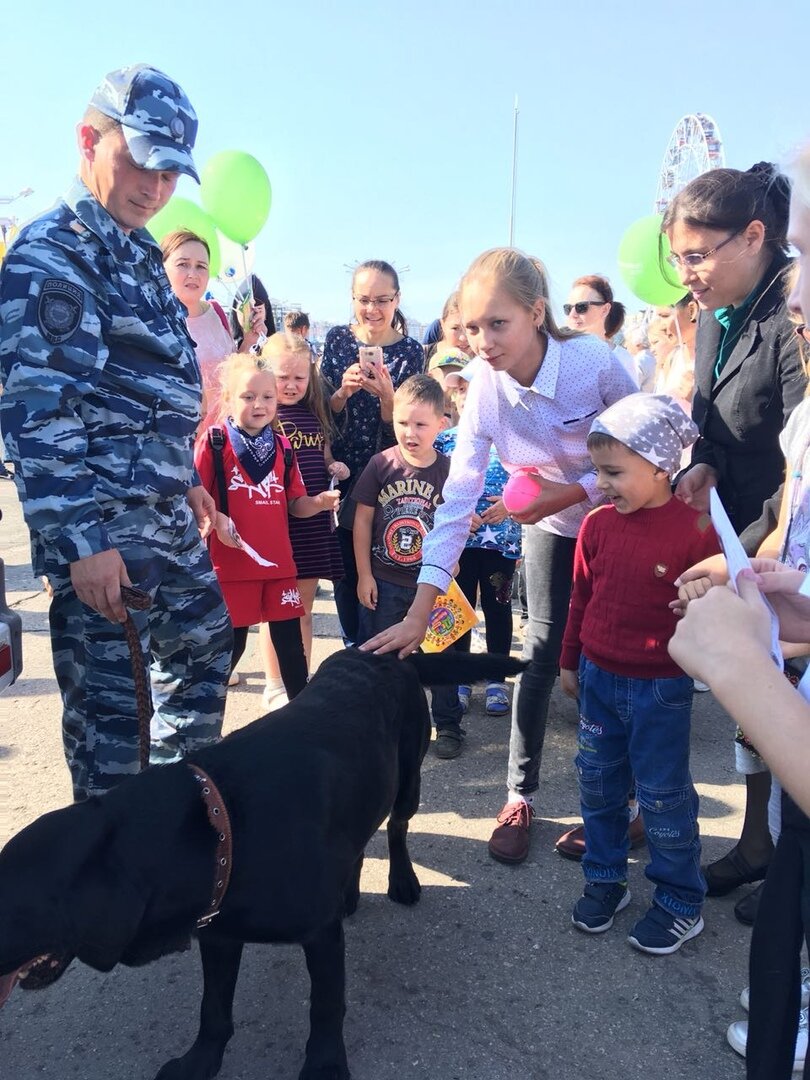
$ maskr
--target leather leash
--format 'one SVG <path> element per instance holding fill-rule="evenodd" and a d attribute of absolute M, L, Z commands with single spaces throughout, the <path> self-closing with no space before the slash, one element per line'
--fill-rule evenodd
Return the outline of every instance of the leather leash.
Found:
<path fill-rule="evenodd" d="M 211 900 L 207 909 L 197 922 L 198 929 L 207 926 L 218 913 L 230 881 L 232 861 L 232 833 L 231 824 L 227 808 L 221 794 L 208 774 L 198 766 L 189 762 L 188 764 L 196 781 L 201 785 L 200 794 L 205 804 L 209 822 L 217 834 L 214 883 Z"/>
<path fill-rule="evenodd" d="M 153 713 L 153 708 L 150 683 L 146 674 L 146 666 L 137 629 L 129 613 L 123 625 L 124 634 L 129 648 L 134 684 L 138 723 L 139 763 L 141 772 L 148 766 L 151 740 L 151 720 Z M 125 607 L 138 611 L 146 611 L 152 603 L 148 592 L 122 585 L 121 594 Z"/>
<path fill-rule="evenodd" d="M 232 860 L 232 832 L 230 818 L 224 800 L 210 776 L 196 764 L 188 763 L 194 777 L 200 785 L 200 794 L 205 806 L 209 822 L 217 835 L 214 882 L 211 900 L 205 912 L 197 922 L 198 929 L 206 926 L 218 913 L 230 880 Z M 128 613 L 123 627 L 130 654 L 135 690 L 138 723 L 139 763 L 141 772 L 148 766 L 151 740 L 151 720 L 153 713 L 151 690 L 137 628 Z M 122 585 L 121 594 L 125 606 L 133 610 L 146 611 L 152 603 L 147 592 Z"/>

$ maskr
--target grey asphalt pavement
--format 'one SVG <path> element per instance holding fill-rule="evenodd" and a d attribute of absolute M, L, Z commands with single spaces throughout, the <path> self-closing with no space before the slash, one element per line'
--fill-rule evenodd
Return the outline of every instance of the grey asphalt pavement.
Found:
<path fill-rule="evenodd" d="M 484 716 L 480 693 L 473 699 L 464 754 L 455 761 L 425 760 L 421 810 L 412 824 L 410 849 L 423 887 L 421 903 L 409 910 L 387 901 L 384 833 L 376 835 L 368 851 L 360 908 L 346 926 L 348 991 L 346 1039 L 353 1080 L 648 1080 L 741 1080 L 744 1063 L 725 1044 L 726 1026 L 742 1016 L 738 995 L 745 983 L 749 932 L 732 917 L 738 894 L 706 903 L 704 933 L 672 957 L 650 958 L 629 948 L 625 933 L 647 907 L 650 888 L 643 875 L 645 849 L 635 852 L 630 871 L 631 903 L 608 933 L 589 938 L 571 925 L 570 910 L 581 889 L 581 869 L 554 853 L 554 840 L 579 814 L 573 766 L 576 716 L 572 705 L 555 692 L 541 776 L 541 800 L 529 860 L 520 867 L 505 867 L 490 860 L 485 844 L 503 800 L 509 722 Z M 8 1080 L 148 1080 L 168 1058 L 184 1052 L 196 1034 L 201 978 L 196 950 L 138 969 L 118 968 L 106 976 L 75 963 L 55 986 L 38 994 L 16 991 L 0 1014 L 0 1074 Z M 47 635 L 47 600 L 31 574 L 25 530 L 11 483 L 0 482 L 0 553 L 6 562 L 8 595 L 26 624 L 24 677 L 0 699 L 0 843 L 40 814 L 68 802 L 70 791 L 60 743 L 58 706 Z M 245 952 L 235 1009 L 236 1030 L 220 1074 L 222 1080 L 294 1080 L 302 1063 L 307 1030 L 308 985 L 302 952 L 294 947 L 249 946 Z M 695 698 L 692 770 L 701 796 L 701 827 L 707 860 L 723 854 L 740 831 L 743 790 L 733 769 L 732 725 L 708 693 Z M 243 683 L 229 695 L 226 724 L 229 731 L 261 714 L 261 681 L 256 660 L 250 653 L 242 662 Z M 331 597 L 320 596 L 316 608 L 316 661 L 340 647 Z"/>

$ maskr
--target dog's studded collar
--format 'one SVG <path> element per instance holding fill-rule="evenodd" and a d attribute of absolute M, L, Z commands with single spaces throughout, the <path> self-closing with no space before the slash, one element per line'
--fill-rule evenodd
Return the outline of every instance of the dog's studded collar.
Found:
<path fill-rule="evenodd" d="M 197 928 L 205 927 L 218 914 L 230 880 L 232 860 L 232 837 L 231 824 L 226 805 L 218 789 L 208 774 L 197 765 L 188 763 L 194 778 L 200 785 L 200 794 L 205 804 L 209 821 L 217 835 L 214 883 L 212 898 L 207 909 L 197 922 Z"/>

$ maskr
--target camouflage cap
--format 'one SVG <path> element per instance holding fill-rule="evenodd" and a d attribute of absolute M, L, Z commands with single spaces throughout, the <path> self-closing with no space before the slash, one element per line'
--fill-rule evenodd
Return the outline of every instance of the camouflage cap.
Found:
<path fill-rule="evenodd" d="M 200 182 L 191 153 L 196 137 L 198 123 L 195 111 L 180 86 L 157 69 L 142 63 L 110 72 L 94 92 L 89 105 L 121 124 L 132 158 L 140 167 L 152 170 L 179 171 Z"/>

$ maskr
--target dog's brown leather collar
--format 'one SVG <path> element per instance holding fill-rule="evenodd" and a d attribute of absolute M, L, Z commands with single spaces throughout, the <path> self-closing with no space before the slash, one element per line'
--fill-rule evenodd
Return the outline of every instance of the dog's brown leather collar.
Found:
<path fill-rule="evenodd" d="M 201 785 L 200 794 L 205 804 L 209 821 L 217 835 L 216 857 L 213 893 L 209 906 L 197 923 L 198 929 L 206 926 L 218 914 L 230 880 L 232 860 L 232 835 L 230 818 L 224 801 L 218 789 L 207 773 L 194 763 L 188 763 L 195 780 Z"/>

